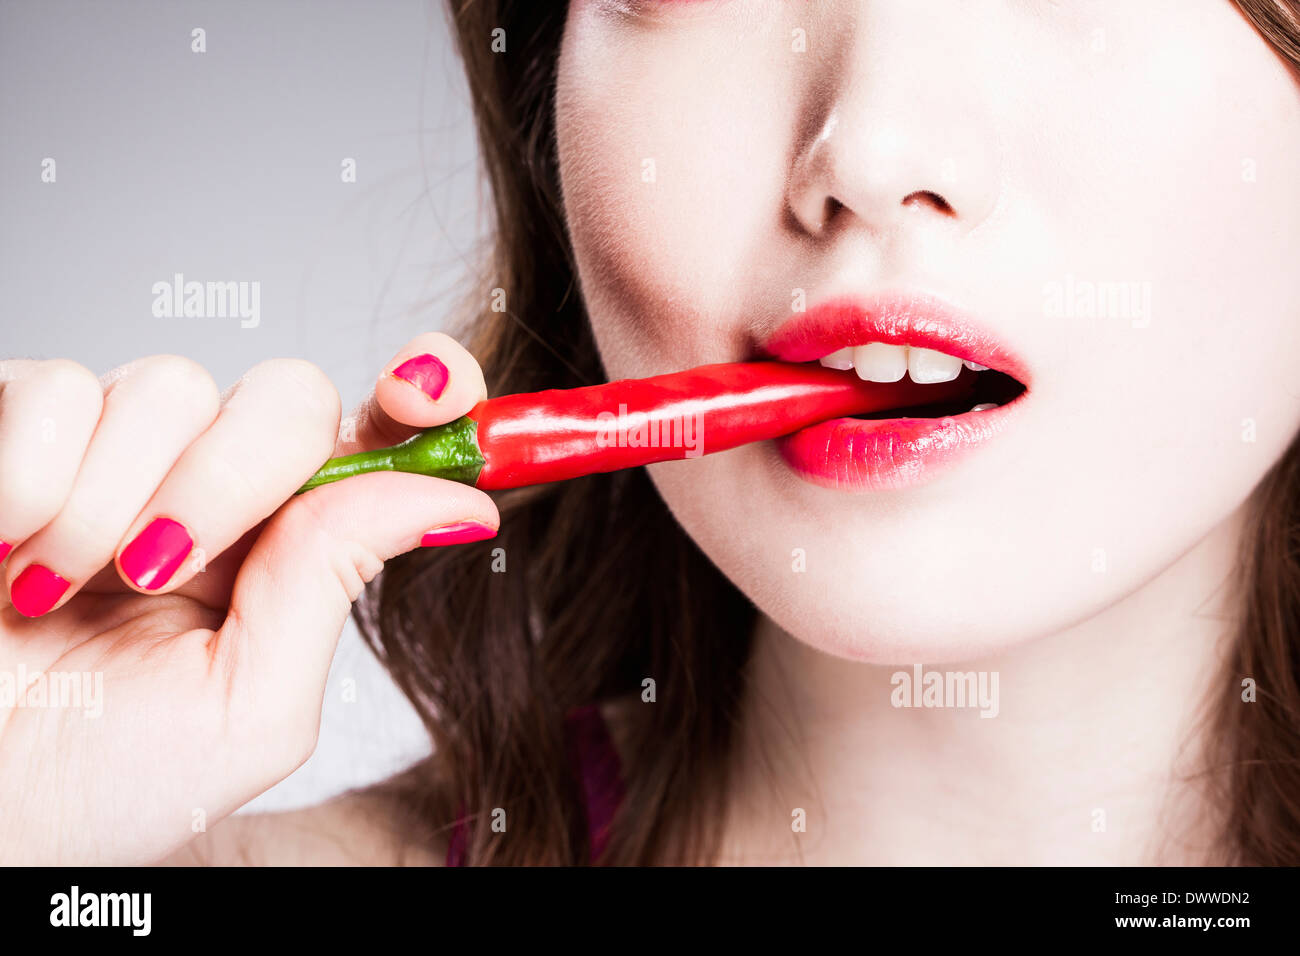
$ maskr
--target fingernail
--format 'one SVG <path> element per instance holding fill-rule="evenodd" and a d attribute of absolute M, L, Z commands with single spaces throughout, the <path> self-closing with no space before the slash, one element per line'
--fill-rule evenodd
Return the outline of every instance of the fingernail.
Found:
<path fill-rule="evenodd" d="M 193 540 L 183 525 L 169 518 L 155 518 L 122 550 L 119 561 L 122 571 L 136 586 L 146 590 L 156 590 L 164 587 L 192 550 Z"/>
<path fill-rule="evenodd" d="M 70 582 L 48 569 L 40 565 L 32 564 L 22 571 L 14 581 L 11 587 L 11 602 L 16 611 L 30 618 L 42 615 L 52 609 L 70 586 Z"/>
<path fill-rule="evenodd" d="M 434 528 L 424 534 L 420 542 L 420 546 L 438 546 L 465 543 L 492 538 L 498 533 L 498 529 L 475 521 L 462 521 Z"/>
<path fill-rule="evenodd" d="M 12 545 L 0 539 L 0 561 L 1 563 L 12 549 Z"/>
<path fill-rule="evenodd" d="M 431 354 L 422 354 L 406 361 L 392 371 L 391 375 L 415 385 L 436 401 L 444 391 L 449 379 L 449 371 L 443 362 Z"/>

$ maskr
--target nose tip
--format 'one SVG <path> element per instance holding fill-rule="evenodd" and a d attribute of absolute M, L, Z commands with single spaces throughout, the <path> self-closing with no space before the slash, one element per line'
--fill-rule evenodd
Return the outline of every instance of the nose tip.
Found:
<path fill-rule="evenodd" d="M 886 233 L 934 219 L 972 228 L 987 217 L 995 204 L 998 178 L 995 160 L 978 132 L 956 135 L 940 116 L 930 120 L 914 117 L 891 124 L 859 111 L 858 128 L 841 118 L 827 122 L 825 129 L 800 156 L 791 176 L 786 205 L 799 227 L 812 236 L 824 236 L 855 221 L 871 232 Z M 946 126 L 943 130 L 932 129 L 927 123 Z"/>

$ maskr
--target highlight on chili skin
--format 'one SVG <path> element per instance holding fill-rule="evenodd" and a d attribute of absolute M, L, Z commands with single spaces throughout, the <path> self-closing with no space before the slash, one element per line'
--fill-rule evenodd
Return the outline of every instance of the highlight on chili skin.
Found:
<path fill-rule="evenodd" d="M 357 17 L 322 9 L 290 57 L 283 9 L 218 13 L 164 56 L 157 12 L 83 10 L 130 39 L 106 61 L 60 55 L 52 14 L 24 0 L 0 16 L 0 80 L 50 68 L 59 82 L 0 106 L 19 152 L 55 154 L 0 186 L 17 224 L 0 260 L 14 340 L 0 361 L 0 864 L 66 867 L 176 865 L 1186 867 L 1300 866 L 1300 393 L 1291 383 L 1300 345 L 1300 1 L 1292 0 L 815 0 L 446 0 L 432 21 L 397 2 Z M 250 124 L 231 140 L 149 139 L 150 175 L 129 173 L 142 90 L 126 61 L 149 64 L 151 96 Z M 454 228 L 459 238 L 430 252 L 414 238 Z M 371 243 L 381 234 L 397 249 L 388 275 Z M 83 289 L 114 316 L 104 320 L 75 306 Z M 410 66 L 409 115 L 391 102 Z M 55 95 L 73 77 L 85 103 Z"/>

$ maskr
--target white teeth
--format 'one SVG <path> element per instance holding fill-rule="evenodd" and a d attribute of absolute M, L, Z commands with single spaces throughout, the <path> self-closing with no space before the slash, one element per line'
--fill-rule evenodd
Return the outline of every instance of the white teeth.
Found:
<path fill-rule="evenodd" d="M 881 343 L 871 343 L 854 348 L 853 364 L 859 378 L 865 381 L 884 383 L 896 382 L 902 379 L 909 369 L 908 347 Z"/>
<path fill-rule="evenodd" d="M 883 383 L 899 382 L 906 374 L 917 384 L 932 384 L 952 381 L 960 375 L 963 366 L 977 372 L 987 371 L 988 367 L 931 349 L 875 342 L 853 347 L 844 347 L 818 360 L 822 366 L 838 370 L 854 369 L 861 380 Z"/>
<path fill-rule="evenodd" d="M 820 359 L 819 363 L 823 366 L 838 370 L 849 370 L 855 367 L 853 347 L 845 347 Z"/>
<path fill-rule="evenodd" d="M 907 370 L 912 380 L 919 384 L 931 384 L 947 382 L 956 379 L 961 372 L 962 360 L 931 349 L 913 347 L 908 349 Z"/>
<path fill-rule="evenodd" d="M 996 404 L 992 403 L 982 403 L 974 406 L 969 410 L 972 412 L 980 412 L 994 409 L 1000 407 Z"/>

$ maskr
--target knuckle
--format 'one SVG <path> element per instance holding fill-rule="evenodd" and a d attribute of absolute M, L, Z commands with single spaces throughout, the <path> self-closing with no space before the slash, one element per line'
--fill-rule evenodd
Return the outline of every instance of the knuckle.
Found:
<path fill-rule="evenodd" d="M 285 397 L 288 421 L 301 445 L 305 458 L 315 466 L 329 456 L 336 443 L 341 415 L 341 399 L 333 384 L 322 370 L 313 364 L 302 360 L 286 359 L 278 361 L 277 378 L 284 386 L 277 391 Z"/>
<path fill-rule="evenodd" d="M 97 409 L 102 405 L 103 391 L 98 378 L 89 369 L 77 362 L 65 359 L 52 359 L 41 362 L 36 366 L 27 382 L 31 386 L 58 396 L 62 399 L 74 401 Z"/>
<path fill-rule="evenodd" d="M 260 363 L 253 371 L 257 377 L 273 383 L 278 397 L 297 402 L 299 410 L 319 415 L 323 418 L 338 418 L 340 410 L 340 398 L 333 384 L 321 369 L 308 361 L 297 359 L 273 359 Z"/>
<path fill-rule="evenodd" d="M 192 403 L 199 408 L 216 410 L 218 402 L 218 390 L 214 380 L 204 367 L 193 360 L 183 356 L 171 354 L 152 356 L 137 363 L 130 374 L 147 390 L 165 394 L 170 402 Z"/>

